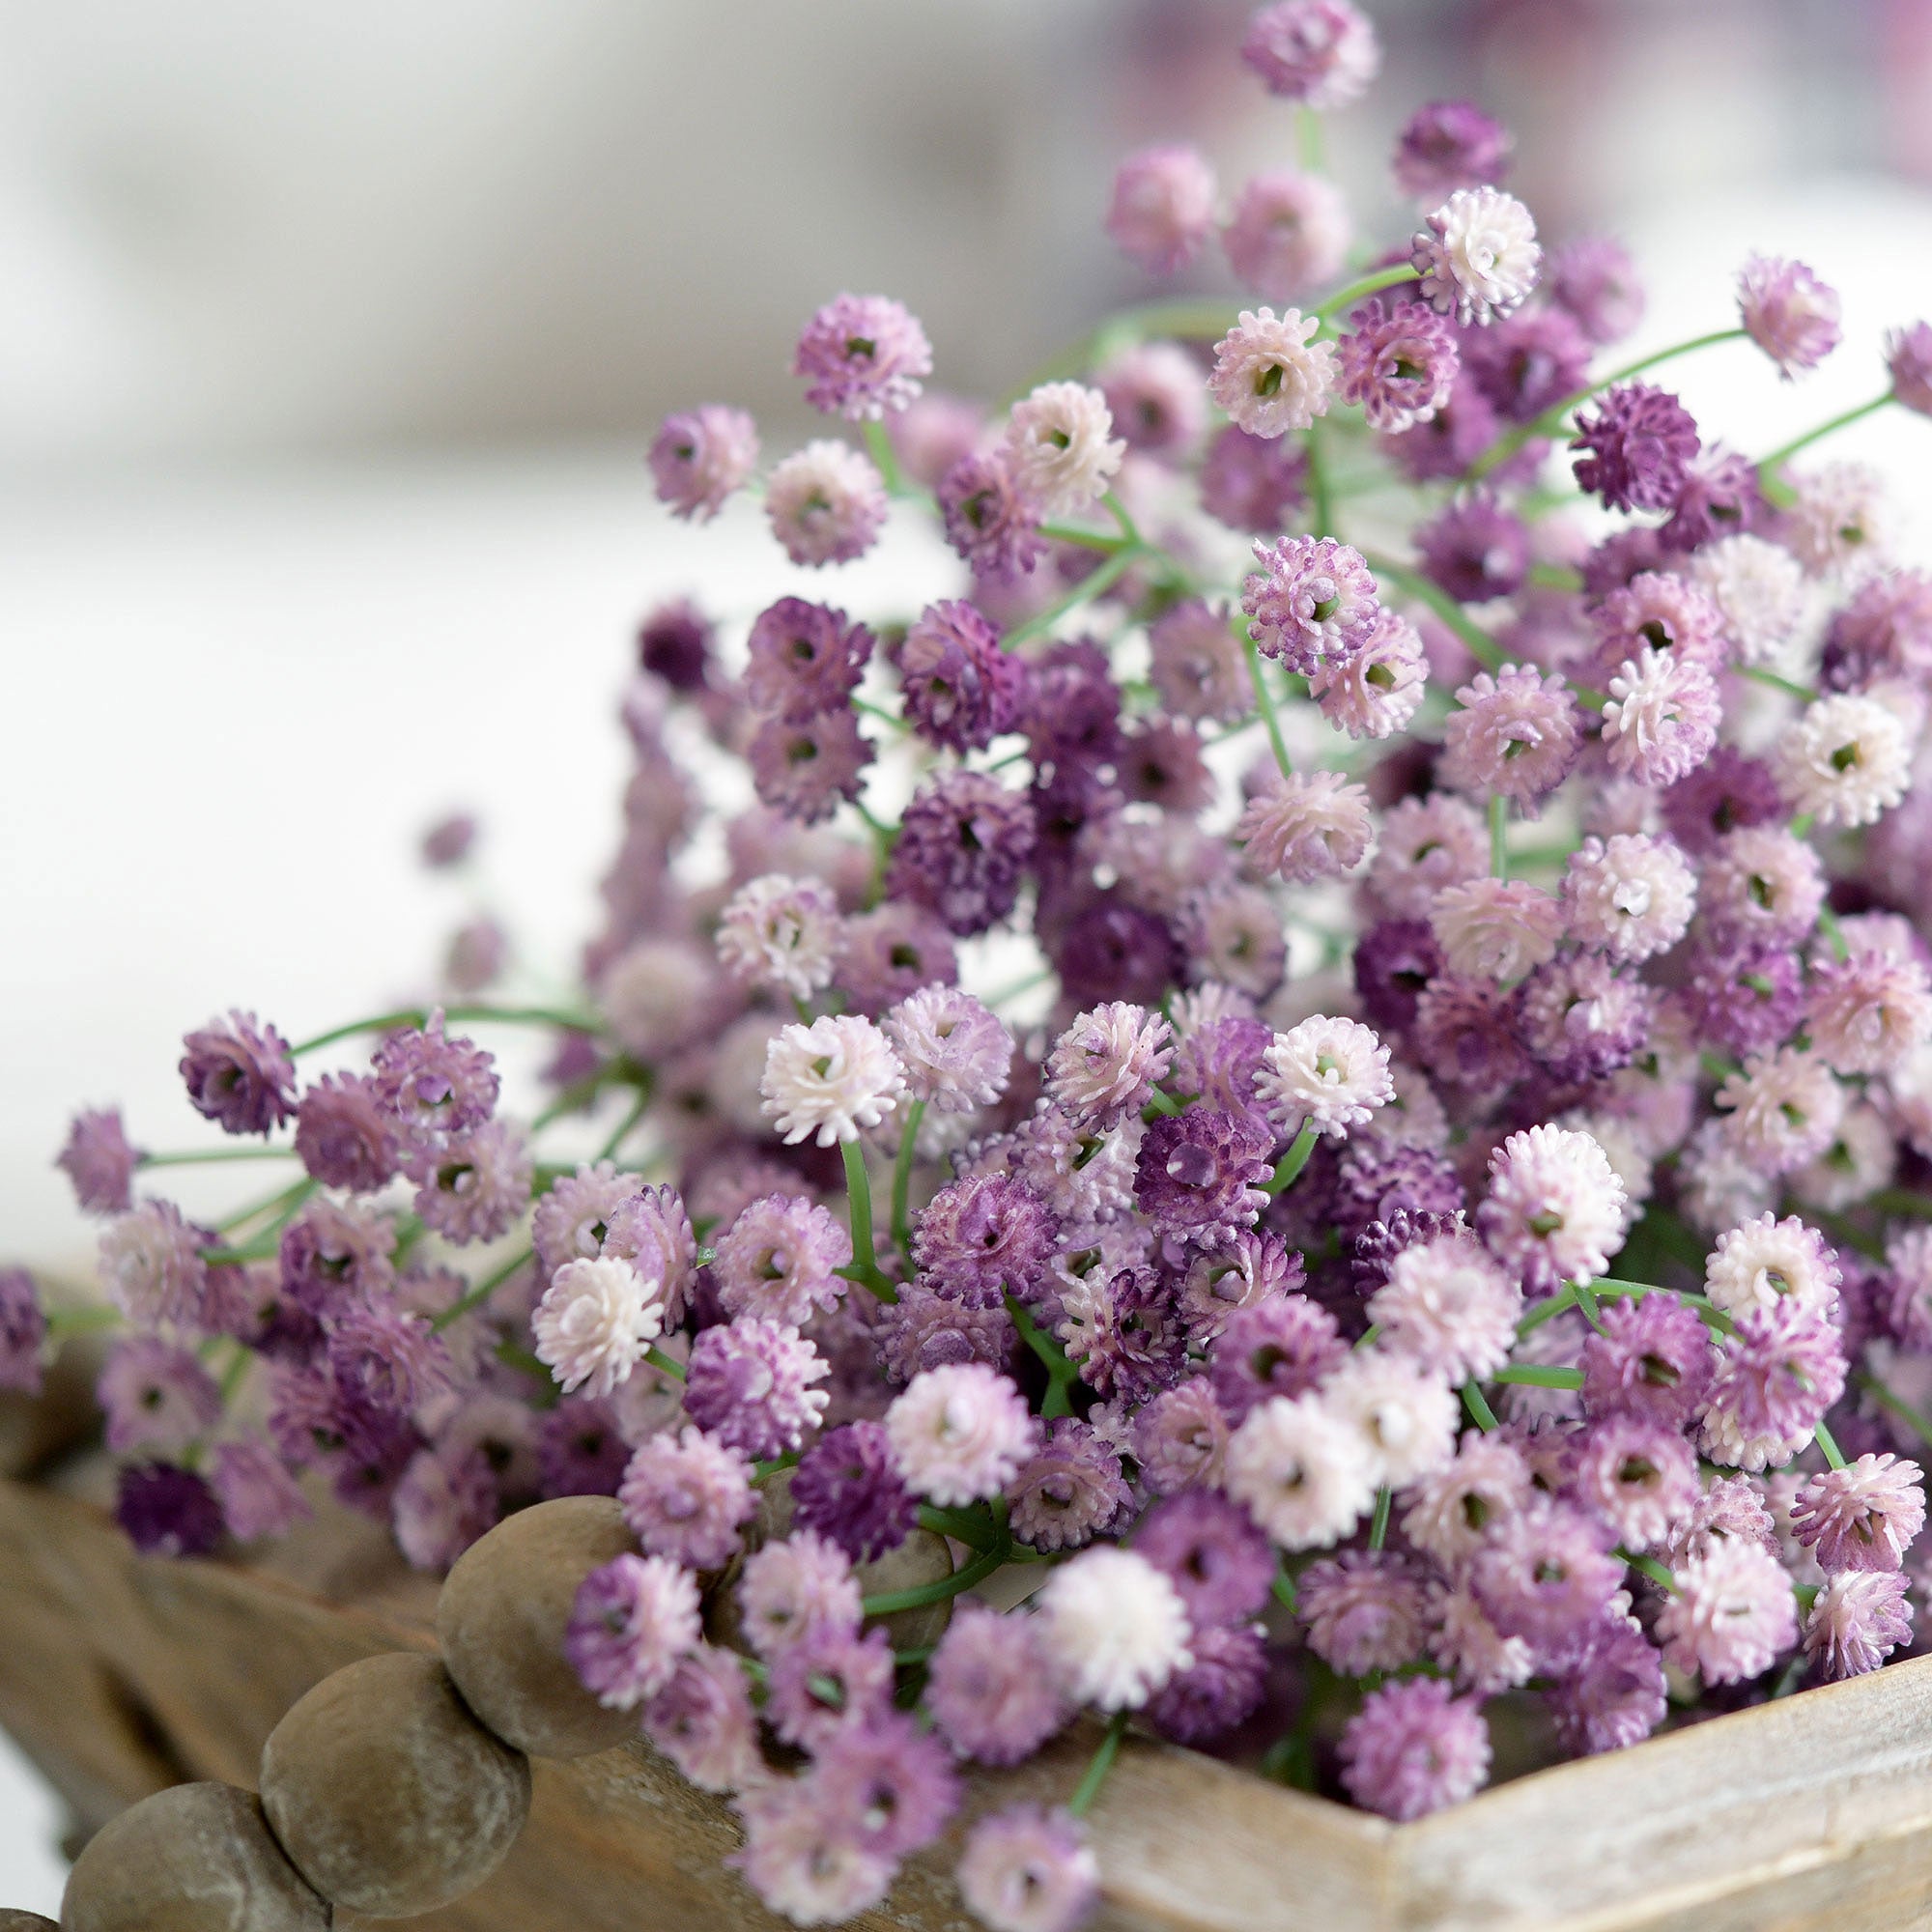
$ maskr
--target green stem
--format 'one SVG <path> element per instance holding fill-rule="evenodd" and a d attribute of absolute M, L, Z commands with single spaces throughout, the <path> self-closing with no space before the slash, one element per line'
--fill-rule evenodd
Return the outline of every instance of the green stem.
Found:
<path fill-rule="evenodd" d="M 1760 667 L 1739 666 L 1739 674 L 1770 689 L 1776 690 L 1807 704 L 1817 701 L 1818 694 L 1812 690 Z"/>
<path fill-rule="evenodd" d="M 1314 1123 L 1304 1125 L 1288 1151 L 1277 1165 L 1270 1179 L 1264 1184 L 1263 1191 L 1276 1197 L 1293 1183 L 1305 1166 L 1319 1138 L 1320 1130 Z"/>
<path fill-rule="evenodd" d="M 1676 1594 L 1679 1589 L 1676 1580 L 1671 1571 L 1659 1560 L 1651 1556 L 1634 1554 L 1619 1547 L 1615 1554 L 1671 1594 Z"/>
<path fill-rule="evenodd" d="M 287 1219 L 316 1189 L 318 1184 L 311 1179 L 306 1178 L 260 1202 L 242 1209 L 215 1224 L 216 1233 L 228 1234 L 264 1215 Z"/>
<path fill-rule="evenodd" d="M 633 1105 L 621 1122 L 612 1132 L 600 1149 L 595 1158 L 600 1161 L 614 1159 L 619 1150 L 650 1106 L 652 1097 L 650 1088 L 647 1083 L 639 1093 Z"/>
<path fill-rule="evenodd" d="M 840 1143 L 847 1186 L 850 1227 L 854 1253 L 852 1274 L 881 1301 L 896 1301 L 896 1292 L 878 1266 L 874 1242 L 869 1175 L 862 1143 L 855 1138 Z"/>
<path fill-rule="evenodd" d="M 1733 327 L 1700 336 L 1641 357 L 1563 399 L 1529 423 L 1509 431 L 1478 458 L 1467 473 L 1467 480 L 1478 480 L 1505 462 L 1531 440 L 1559 435 L 1571 412 L 1599 393 L 1662 363 L 1702 348 L 1746 337 L 1743 327 Z"/>
<path fill-rule="evenodd" d="M 1524 1338 L 1535 1329 L 1575 1304 L 1575 1284 L 1566 1284 L 1547 1298 L 1528 1310 L 1518 1322 L 1518 1338 Z"/>
<path fill-rule="evenodd" d="M 1594 1291 L 1590 1284 L 1580 1281 L 1573 1284 L 1577 1305 L 1594 1329 L 1601 1333 L 1603 1329 L 1602 1314 Z"/>
<path fill-rule="evenodd" d="M 45 1311 L 45 1331 L 48 1339 L 59 1340 L 77 1335 L 103 1331 L 120 1325 L 123 1319 L 118 1309 L 102 1304 L 92 1304 L 84 1306 L 56 1308 Z"/>
<path fill-rule="evenodd" d="M 1094 550 L 1111 555 L 1127 547 L 1127 540 L 1119 535 L 1085 529 L 1059 524 L 1041 524 L 1039 532 L 1041 536 L 1052 542 Z"/>
<path fill-rule="evenodd" d="M 288 1159 L 298 1157 L 294 1147 L 262 1147 L 258 1148 L 215 1149 L 200 1151 L 182 1151 L 140 1155 L 135 1164 L 142 1169 L 192 1165 Z"/>
<path fill-rule="evenodd" d="M 1771 478 L 1795 455 L 1816 441 L 1846 426 L 1877 412 L 1894 399 L 1892 391 L 1889 390 L 1821 424 L 1761 459 L 1756 467 L 1760 477 Z"/>
<path fill-rule="evenodd" d="M 922 1503 L 917 1510 L 917 1520 L 922 1528 L 964 1544 L 980 1554 L 997 1547 L 1000 1531 L 982 1506 L 948 1509 Z"/>
<path fill-rule="evenodd" d="M 1006 1306 L 1023 1342 L 1047 1369 L 1049 1387 L 1041 1405 L 1040 1415 L 1049 1420 L 1073 1414 L 1070 1390 L 1079 1372 L 1058 1341 L 1040 1328 L 1023 1303 L 1009 1291 L 1005 1293 Z"/>
<path fill-rule="evenodd" d="M 1008 1560 L 1008 1538 L 1003 1533 L 998 1543 L 946 1578 L 867 1598 L 863 1602 L 863 1614 L 868 1618 L 890 1615 L 949 1600 L 984 1580 Z"/>
<path fill-rule="evenodd" d="M 1418 272 L 1412 265 L 1405 264 L 1377 270 L 1350 283 L 1327 298 L 1313 313 L 1325 320 L 1373 294 L 1418 278 Z"/>
<path fill-rule="evenodd" d="M 542 1008 L 502 1008 L 479 1005 L 447 1007 L 442 1009 L 446 1023 L 490 1023 L 542 1026 L 596 1035 L 601 1024 L 594 1016 Z M 334 1029 L 304 1041 L 291 1050 L 298 1057 L 360 1034 L 372 1032 L 386 1033 L 405 1027 L 421 1027 L 427 1024 L 432 1009 L 412 1008 L 361 1019 Z"/>
<path fill-rule="evenodd" d="M 653 1344 L 646 1347 L 645 1359 L 662 1374 L 679 1382 L 686 1380 L 686 1368 Z"/>
<path fill-rule="evenodd" d="M 1304 103 L 1296 108 L 1296 133 L 1299 160 L 1304 171 L 1317 174 L 1323 172 L 1325 167 L 1324 142 L 1320 113 L 1314 108 Z"/>
<path fill-rule="evenodd" d="M 1507 838 L 1509 799 L 1501 793 L 1493 793 L 1490 799 L 1489 809 L 1492 875 L 1499 880 L 1507 880 L 1510 873 Z"/>
<path fill-rule="evenodd" d="M 1075 584 L 1069 592 L 1047 611 L 1020 625 L 1007 635 L 1003 647 L 1009 650 L 1035 638 L 1048 634 L 1063 616 L 1100 596 L 1148 554 L 1144 546 L 1132 545 L 1118 551 L 1105 562 Z"/>
<path fill-rule="evenodd" d="M 924 495 L 908 483 L 889 435 L 882 421 L 877 419 L 865 419 L 862 424 L 862 432 L 867 450 L 884 482 L 888 495 L 894 497 Z"/>
<path fill-rule="evenodd" d="M 1066 1807 L 1071 1816 L 1085 1816 L 1096 1800 L 1117 1755 L 1128 1721 L 1128 1714 L 1123 1709 L 1114 1715 L 1101 1741 Z"/>
<path fill-rule="evenodd" d="M 1495 1383 L 1520 1385 L 1569 1390 L 1581 1389 L 1583 1378 L 1580 1369 L 1534 1364 L 1511 1364 L 1494 1373 L 1489 1379 Z"/>
<path fill-rule="evenodd" d="M 1135 521 L 1115 491 L 1110 488 L 1104 493 L 1101 500 L 1104 506 L 1114 518 L 1119 528 L 1121 543 L 1127 547 L 1136 548 L 1145 546 L 1142 535 Z"/>
<path fill-rule="evenodd" d="M 1286 745 L 1274 700 L 1266 686 L 1264 666 L 1258 646 L 1251 635 L 1243 640 L 1260 715 L 1265 726 L 1278 768 L 1285 779 L 1293 776 L 1293 767 Z"/>
<path fill-rule="evenodd" d="M 925 1100 L 914 1100 L 908 1108 L 895 1163 L 891 1201 L 891 1224 L 895 1242 L 901 1256 L 910 1256 L 909 1203 L 910 1180 L 918 1136 L 926 1107 Z"/>
<path fill-rule="evenodd" d="M 1392 1505 L 1392 1490 L 1384 1483 L 1378 1488 L 1371 1525 L 1369 1545 L 1370 1550 L 1380 1551 L 1385 1546 Z"/>
<path fill-rule="evenodd" d="M 1285 1566 L 1284 1562 L 1278 1558 L 1271 1588 L 1274 1597 L 1290 1614 L 1297 1614 L 1298 1595 L 1294 1578 Z"/>
<path fill-rule="evenodd" d="M 1817 1425 L 1814 1432 L 1816 1441 L 1831 1468 L 1841 1469 L 1846 1466 L 1845 1460 L 1832 1433 L 1822 1420 Z"/>
<path fill-rule="evenodd" d="M 1497 644 L 1469 618 L 1457 602 L 1428 578 L 1406 567 L 1376 554 L 1365 558 L 1375 576 L 1391 578 L 1409 595 L 1429 606 L 1435 615 L 1457 635 L 1482 666 L 1492 671 L 1501 668 L 1505 656 Z"/>
<path fill-rule="evenodd" d="M 1477 1383 L 1472 1380 L 1463 1385 L 1461 1392 L 1464 1406 L 1472 1419 L 1483 1433 L 1492 1433 L 1499 1427 L 1498 1421 Z"/>
<path fill-rule="evenodd" d="M 483 1305 L 495 1292 L 512 1278 L 533 1257 L 533 1249 L 526 1247 L 432 1320 L 432 1331 L 440 1332 L 472 1310 Z"/>
<path fill-rule="evenodd" d="M 1864 1370 L 1854 1370 L 1852 1377 L 1854 1382 L 1908 1426 L 1928 1445 L 1932 1445 L 1932 1422 L 1892 1391 L 1875 1376 Z"/>
<path fill-rule="evenodd" d="M 1332 537 L 1336 535 L 1334 503 L 1321 439 L 1321 426 L 1319 420 L 1311 423 L 1304 437 L 1304 449 L 1307 465 L 1307 477 L 1312 532 L 1319 537 Z"/>
<path fill-rule="evenodd" d="M 224 1408 L 230 1406 L 243 1382 L 254 1358 L 252 1352 L 246 1345 L 237 1341 L 234 1345 L 234 1352 L 219 1383 L 220 1398 Z"/>

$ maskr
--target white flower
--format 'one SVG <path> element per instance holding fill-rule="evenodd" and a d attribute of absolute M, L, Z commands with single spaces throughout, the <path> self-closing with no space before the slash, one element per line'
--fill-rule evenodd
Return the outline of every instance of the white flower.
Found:
<path fill-rule="evenodd" d="M 1769 1212 L 1721 1236 L 1706 1263 L 1706 1293 L 1715 1306 L 1733 1316 L 1772 1309 L 1784 1297 L 1828 1317 L 1836 1306 L 1840 1275 L 1835 1260 L 1819 1235 L 1795 1216 L 1776 1221 Z"/>
<path fill-rule="evenodd" d="M 1640 834 L 1616 834 L 1606 840 L 1590 838 L 1571 856 L 1561 890 L 1570 937 L 1583 947 L 1600 949 L 1620 961 L 1639 961 L 1671 949 L 1687 932 L 1696 901 L 1697 878 L 1690 863 L 1674 844 Z"/>
<path fill-rule="evenodd" d="M 1626 661 L 1608 684 L 1608 698 L 1603 709 L 1603 739 L 1612 769 L 1646 785 L 1669 785 L 1684 778 L 1705 760 L 1715 744 L 1720 706 L 1712 673 L 1702 662 L 1679 652 L 1659 652 L 1646 643 L 1634 659 Z"/>
<path fill-rule="evenodd" d="M 1522 202 L 1490 185 L 1456 190 L 1414 238 L 1411 260 L 1419 274 L 1421 296 L 1442 315 L 1455 315 L 1462 324 L 1485 324 L 1513 312 L 1536 285 L 1541 259 L 1534 219 Z"/>
<path fill-rule="evenodd" d="M 1007 464 L 1019 487 L 1048 518 L 1077 513 L 1100 497 L 1121 467 L 1127 445 L 1111 435 L 1114 419 L 1100 391 L 1069 381 L 1040 384 L 1011 409 L 1004 441 Z"/>
<path fill-rule="evenodd" d="M 1749 533 L 1739 533 L 1694 552 L 1690 564 L 1692 579 L 1711 595 L 1724 616 L 1726 632 L 1737 647 L 1738 661 L 1749 667 L 1767 662 L 1795 636 L 1804 613 L 1805 586 L 1803 565 L 1785 548 Z"/>
<path fill-rule="evenodd" d="M 1350 1533 L 1374 1501 L 1376 1483 L 1371 1457 L 1361 1433 L 1332 1413 L 1314 1393 L 1293 1398 L 1277 1396 L 1258 1406 L 1232 1435 L 1227 1452 L 1225 1488 L 1275 1543 L 1290 1550 L 1329 1547 Z"/>
<path fill-rule="evenodd" d="M 1252 436 L 1270 439 L 1304 430 L 1328 410 L 1337 376 L 1334 345 L 1311 339 L 1321 327 L 1320 318 L 1290 307 L 1278 319 L 1269 307 L 1253 311 L 1240 311 L 1236 325 L 1216 346 L 1216 362 L 1208 382 L 1211 395 L 1236 425 Z"/>
<path fill-rule="evenodd" d="M 1373 1350 L 1353 1351 L 1321 1390 L 1328 1413 L 1358 1434 L 1364 1446 L 1370 1481 L 1399 1490 L 1446 1463 L 1454 1456 L 1461 1404 L 1446 1379 L 1395 1353 Z"/>
<path fill-rule="evenodd" d="M 1902 800 L 1910 782 L 1913 746 L 1906 720 L 1896 708 L 1868 694 L 1834 694 L 1811 704 L 1773 747 L 1774 767 L 1781 789 L 1798 812 L 1814 816 L 1822 825 L 1867 826 Z"/>
<path fill-rule="evenodd" d="M 1369 1299 L 1369 1319 L 1381 1330 L 1383 1347 L 1456 1383 L 1491 1376 L 1507 1361 L 1516 1339 L 1516 1322 L 1521 1311 L 1521 1290 L 1482 1248 L 1463 1235 L 1449 1234 L 1401 1249 L 1390 1264 L 1385 1281 Z"/>
<path fill-rule="evenodd" d="M 767 1050 L 761 1090 L 765 1112 L 788 1144 L 805 1140 L 815 1132 L 820 1147 L 857 1139 L 862 1129 L 876 1126 L 896 1108 L 903 1094 L 903 1073 L 885 1037 L 868 1018 L 843 1014 L 785 1025 L 772 1039 Z"/>
<path fill-rule="evenodd" d="M 1590 1280 L 1605 1273 L 1610 1256 L 1623 1245 L 1625 1191 L 1602 1147 L 1586 1132 L 1540 1124 L 1510 1135 L 1490 1157 L 1491 1190 L 1476 1213 L 1484 1244 L 1503 1262 L 1534 1275 L 1539 1285 Z"/>
<path fill-rule="evenodd" d="M 599 1399 L 626 1380 L 663 1328 L 664 1307 L 662 1284 L 647 1281 L 627 1260 L 579 1258 L 559 1266 L 530 1319 L 536 1353 L 567 1394 L 582 1386 Z"/>
<path fill-rule="evenodd" d="M 803 999 L 832 982 L 842 922 L 835 895 L 823 882 L 773 873 L 754 878 L 742 886 L 724 908 L 715 939 L 719 958 L 732 974 L 752 984 L 783 991 Z"/>
<path fill-rule="evenodd" d="M 775 535 L 794 564 L 812 567 L 852 561 L 870 548 L 886 519 L 888 506 L 882 476 L 867 457 L 843 442 L 819 439 L 780 462 L 768 477 L 765 500 L 766 516 Z"/>
<path fill-rule="evenodd" d="M 1036 1439 L 1035 1422 L 1013 1381 L 981 1362 L 953 1363 L 919 1373 L 887 1409 L 884 1424 L 899 1473 L 910 1489 L 944 1507 L 957 1507 L 1000 1494 L 1033 1452 Z"/>
<path fill-rule="evenodd" d="M 1129 1110 L 1144 1104 L 1151 1090 L 1166 1078 L 1173 1064 L 1173 1026 L 1164 1016 L 1130 1002 L 1108 1002 L 1077 1015 L 1060 1037 L 1047 1059 L 1045 1088 L 1048 1096 L 1078 1122 L 1102 1128 L 1112 1126 Z"/>
<path fill-rule="evenodd" d="M 1350 1018 L 1317 1015 L 1273 1037 L 1255 1077 L 1257 1092 L 1283 1123 L 1302 1122 L 1332 1137 L 1341 1137 L 1352 1126 L 1361 1125 L 1393 1097 L 1388 1050 L 1372 1030 Z"/>
<path fill-rule="evenodd" d="M 1322 771 L 1269 780 L 1251 799 L 1232 836 L 1244 846 L 1244 860 L 1259 877 L 1277 876 L 1290 883 L 1307 883 L 1351 871 L 1362 863 L 1373 840 L 1374 820 L 1368 791 L 1335 772 Z"/>
<path fill-rule="evenodd" d="M 1427 918 L 1451 971 L 1466 978 L 1512 981 L 1553 957 L 1565 923 L 1557 900 L 1526 880 L 1504 880 L 1484 876 L 1439 890 L 1431 902 Z"/>
<path fill-rule="evenodd" d="M 1774 1174 L 1784 1174 L 1812 1160 L 1833 1143 L 1844 1109 L 1844 1092 L 1826 1062 L 1816 1053 L 1789 1047 L 1749 1058 L 1741 1071 L 1729 1076 L 1715 1094 L 1715 1106 L 1731 1114 L 1723 1129 L 1729 1145 L 1745 1161 Z"/>
<path fill-rule="evenodd" d="M 1776 1179 L 1759 1168 L 1734 1146 L 1721 1120 L 1711 1119 L 1699 1125 L 1680 1153 L 1677 1170 L 1677 1195 L 1681 1211 L 1693 1226 L 1707 1233 L 1737 1224 L 1768 1208 L 1776 1192 Z"/>
<path fill-rule="evenodd" d="M 625 1049 L 646 1064 L 654 1062 L 692 1036 L 694 1020 L 715 981 L 715 966 L 697 946 L 682 939 L 644 939 L 625 950 L 604 972 L 597 985 L 598 1004 L 611 1030 Z"/>
<path fill-rule="evenodd" d="M 1790 479 L 1797 498 L 1790 513 L 1790 548 L 1815 576 L 1833 571 L 1854 578 L 1882 563 L 1889 546 L 1889 519 L 1883 479 L 1873 469 L 1860 463 L 1832 463 Z"/>
<path fill-rule="evenodd" d="M 1142 1556 L 1120 1547 L 1100 1546 L 1088 1548 L 1053 1571 L 1037 1599 L 1044 1644 L 1071 1699 L 1109 1712 L 1138 1708 L 1193 1662 L 1188 1648 L 1189 1623 L 1184 1605 L 1169 1578 Z"/>

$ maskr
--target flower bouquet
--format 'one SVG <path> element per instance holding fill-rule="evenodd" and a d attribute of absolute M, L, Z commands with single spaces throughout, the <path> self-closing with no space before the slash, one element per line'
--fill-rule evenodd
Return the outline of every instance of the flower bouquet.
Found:
<path fill-rule="evenodd" d="M 1849 415 L 1764 455 L 1706 443 L 1660 365 L 1721 348 L 1792 382 L 1838 348 L 1838 298 L 1797 261 L 1743 264 L 1732 326 L 1616 367 L 1642 296 L 1626 255 L 1588 237 L 1547 249 L 1505 179 L 1508 132 L 1466 102 L 1421 107 L 1393 156 L 1416 226 L 1378 254 L 1321 168 L 1321 122 L 1375 78 L 1377 36 L 1349 0 L 1281 0 L 1254 15 L 1239 58 L 1299 122 L 1302 161 L 1223 192 L 1194 148 L 1155 147 L 1119 169 L 1105 227 L 1151 272 L 1175 271 L 1217 241 L 1254 308 L 1189 297 L 1119 314 L 1003 409 L 931 391 L 927 336 L 896 300 L 839 295 L 805 326 L 794 362 L 811 405 L 852 426 L 761 468 L 755 423 L 726 405 L 673 414 L 648 452 L 660 497 L 699 525 L 748 490 L 801 572 L 863 556 L 890 518 L 931 518 L 959 560 L 922 609 L 851 614 L 799 587 L 728 638 L 689 603 L 647 618 L 622 713 L 637 762 L 577 1001 L 491 1001 L 505 947 L 488 921 L 458 935 L 441 1006 L 375 1016 L 298 1043 L 240 1010 L 186 1036 L 181 1074 L 199 1112 L 260 1149 L 143 1153 L 113 1112 L 82 1114 L 59 1161 L 102 1229 L 103 1306 L 46 1306 L 22 1271 L 0 1289 L 0 1367 L 30 1390 L 62 1333 L 111 1327 L 98 1384 L 125 1536 L 158 1560 L 270 1548 L 314 1510 L 362 1512 L 440 1588 L 433 1653 L 398 1641 L 298 1686 L 249 1783 L 185 1783 L 125 1812 L 81 1856 L 64 1924 L 305 1926 L 445 1909 L 514 1855 L 539 1767 L 623 1763 L 706 1851 L 709 1910 L 747 1922 L 957 1923 L 954 1899 L 994 1932 L 1273 1921 L 1240 1873 L 1294 1873 L 1336 1923 L 1380 1923 L 1399 1869 L 1409 1923 L 1562 1920 L 1553 1857 L 1609 1923 L 1676 1923 L 1576 1823 L 1603 1790 L 1635 1843 L 1651 1778 L 1719 1811 L 1719 1767 L 1745 1747 L 1832 1779 L 1918 1764 L 1858 1680 L 1913 1648 L 1932 1374 L 1932 954 L 1927 948 L 1932 580 L 1897 565 L 1871 473 L 1798 458 Z M 169 1163 L 253 1153 L 290 1178 L 211 1229 L 150 1189 Z M 551 1099 L 527 1124 L 503 1116 L 490 1035 L 521 1026 L 552 1035 Z M 1889 336 L 1881 406 L 1932 413 L 1932 327 Z M 1482 1879 L 1475 1818 L 1536 1819 L 1568 1841 Z M 1523 1776 L 1669 1733 L 1656 1771 Z M 1932 1830 L 1922 1775 L 1884 1830 Z M 1162 1861 L 1235 1902 L 1177 1904 Z M 588 1118 L 603 1146 L 582 1162 L 552 1151 Z M 426 856 L 459 863 L 472 828 L 452 821 Z M 1183 1777 L 1148 1738 L 1210 1753 Z M 1424 1905 L 1448 1860 L 1472 1890 Z"/>

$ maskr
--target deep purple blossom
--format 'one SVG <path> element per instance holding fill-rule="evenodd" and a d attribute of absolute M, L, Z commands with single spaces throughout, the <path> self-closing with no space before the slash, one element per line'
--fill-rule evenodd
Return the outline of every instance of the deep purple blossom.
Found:
<path fill-rule="evenodd" d="M 1591 413 L 1579 415 L 1571 447 L 1584 452 L 1573 465 L 1579 489 L 1599 496 L 1608 509 L 1665 510 L 1673 507 L 1701 445 L 1695 422 L 1674 395 L 1646 384 L 1632 381 L 1605 391 Z"/>
<path fill-rule="evenodd" d="M 185 1036 L 180 1070 L 194 1108 L 232 1134 L 267 1133 L 290 1118 L 296 1110 L 296 1071 L 288 1041 L 270 1025 L 257 1021 L 254 1014 L 239 1011 Z"/>

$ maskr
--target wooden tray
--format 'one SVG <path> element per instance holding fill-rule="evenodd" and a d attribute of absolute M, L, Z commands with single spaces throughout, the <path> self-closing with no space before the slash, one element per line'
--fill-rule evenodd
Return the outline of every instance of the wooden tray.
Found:
<path fill-rule="evenodd" d="M 1932 1925 L 1932 1658 L 1710 1721 L 1616 1754 L 1532 1774 L 1433 1819 L 1400 1828 L 1179 1749 L 1129 1742 L 1092 1818 L 1106 1889 L 1097 1926 L 1118 1932 L 1901 1932 Z M 179 1779 L 213 1776 L 252 1787 L 262 1740 L 296 1697 L 341 1663 L 386 1649 L 429 1649 L 434 1585 L 403 1569 L 378 1529 L 348 1517 L 317 1524 L 262 1567 L 140 1558 L 97 1507 L 30 1484 L 0 1481 L 0 1720 L 62 1790 L 83 1834 L 139 1797 Z M 721 1862 L 739 1837 L 724 1804 L 689 1787 L 642 1742 L 573 1765 L 538 1764 L 530 1827 L 499 1874 L 458 1907 L 411 1922 L 435 1932 L 704 1932 L 781 1926 Z M 886 1906 L 857 1921 L 872 1932 L 972 1932 L 949 1877 L 956 1834 L 909 1869 Z M 1017 1774 L 975 1780 L 969 1814 L 1018 1796 L 1063 1798 L 1076 1780 L 1092 1738 L 1073 1736 Z"/>

